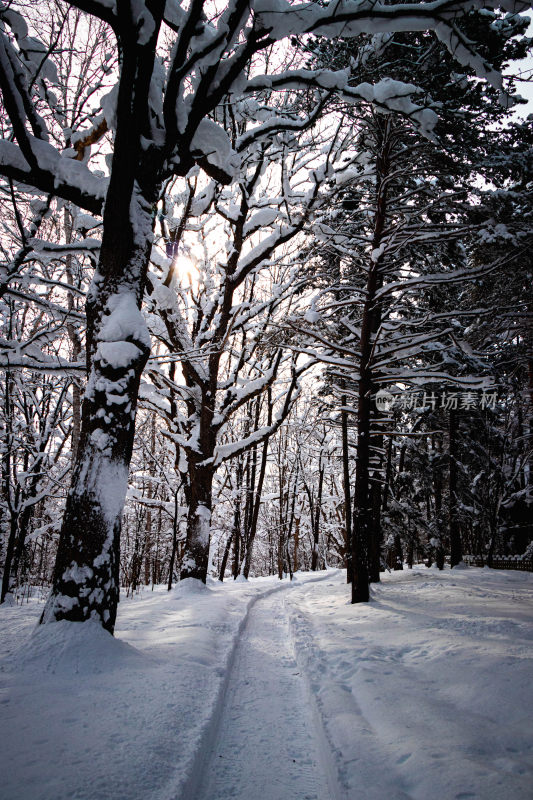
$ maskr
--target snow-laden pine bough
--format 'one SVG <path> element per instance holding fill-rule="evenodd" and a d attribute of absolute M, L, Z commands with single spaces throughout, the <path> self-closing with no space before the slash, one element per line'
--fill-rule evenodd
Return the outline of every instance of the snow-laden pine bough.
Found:
<path fill-rule="evenodd" d="M 197 165 L 215 182 L 227 185 L 238 178 L 242 162 L 224 129 L 210 116 L 226 100 L 266 89 L 293 90 L 300 87 L 320 93 L 338 93 L 349 101 L 374 100 L 389 108 L 408 112 L 427 134 L 435 117 L 431 111 L 414 109 L 410 94 L 396 87 L 352 86 L 348 70 L 294 70 L 247 78 L 249 66 L 257 53 L 286 38 L 310 33 L 333 38 L 388 31 L 433 30 L 459 60 L 499 89 L 503 78 L 484 61 L 454 23 L 457 18 L 475 7 L 497 8 L 513 13 L 528 7 L 525 2 L 462 0 L 386 4 L 365 0 L 316 5 L 275 0 L 234 0 L 212 19 L 210 3 L 193 0 L 184 8 L 174 0 L 69 0 L 66 5 L 107 23 L 120 55 L 119 79 L 104 108 L 105 126 L 97 116 L 83 136 L 89 145 L 108 126 L 113 140 L 108 178 L 96 173 L 81 159 L 69 131 L 56 132 L 62 121 L 51 87 L 55 82 L 53 50 L 29 35 L 25 21 L 12 4 L 0 8 L 0 85 L 3 107 L 10 124 L 0 145 L 0 174 L 26 191 L 43 193 L 67 201 L 103 220 L 99 261 L 86 302 L 88 384 L 83 403 L 82 426 L 73 478 L 63 521 L 52 590 L 41 621 L 96 619 L 112 633 L 118 603 L 119 535 L 133 441 L 139 382 L 150 353 L 150 339 L 140 307 L 146 287 L 155 210 L 166 182 L 173 176 L 185 177 Z M 247 135 L 258 144 L 287 127 L 286 117 L 265 121 Z M 198 532 L 203 548 L 208 547 L 207 514 L 199 503 Z M 249 265 L 246 254 L 232 265 L 234 279 Z M 62 138 L 71 146 L 65 153 L 56 142 Z M 300 125 L 310 113 L 300 105 Z"/>

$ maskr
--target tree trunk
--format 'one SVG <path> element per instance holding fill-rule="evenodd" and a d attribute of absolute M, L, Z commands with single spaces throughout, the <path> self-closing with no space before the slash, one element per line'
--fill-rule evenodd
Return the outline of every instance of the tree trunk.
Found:
<path fill-rule="evenodd" d="M 319 548 L 320 518 L 321 514 L 322 504 L 323 482 L 325 469 L 324 465 L 320 464 L 319 469 L 319 480 L 316 505 L 314 510 L 313 529 L 313 544 L 311 568 L 312 572 L 318 570 Z"/>
<path fill-rule="evenodd" d="M 263 447 L 258 481 L 254 496 L 253 509 L 250 526 L 247 538 L 247 547 L 244 564 L 243 573 L 244 577 L 248 578 L 251 565 L 251 561 L 258 522 L 262 491 L 266 470 L 268 454 L 269 438 L 267 437 L 264 442 Z"/>
<path fill-rule="evenodd" d="M 233 531 L 233 553 L 232 576 L 235 581 L 239 575 L 241 554 L 241 537 L 240 508 L 240 504 L 237 504 L 234 512 Z"/>
<path fill-rule="evenodd" d="M 393 437 L 391 434 L 388 439 L 387 456 L 385 479 L 382 494 L 382 505 L 381 509 L 384 513 L 388 507 L 388 497 L 391 486 L 392 472 L 392 459 L 393 441 Z"/>
<path fill-rule="evenodd" d="M 528 469 L 529 485 L 533 484 L 533 358 L 528 358 L 528 380 L 529 402 L 529 435 L 524 445 L 529 448 L 530 456 L 528 460 Z"/>
<path fill-rule="evenodd" d="M 358 431 L 353 521 L 352 550 L 352 603 L 369 601 L 368 556 L 368 549 L 370 508 L 368 468 L 369 468 L 370 396 L 370 386 L 361 373 L 359 385 L 358 418 Z"/>
<path fill-rule="evenodd" d="M 358 395 L 356 477 L 354 493 L 353 529 L 352 544 L 352 603 L 369 601 L 369 545 L 373 530 L 372 500 L 370 486 L 370 440 L 372 415 L 371 396 L 375 388 L 371 361 L 374 338 L 377 332 L 381 316 L 381 307 L 374 297 L 383 280 L 380 270 L 381 254 L 368 265 L 368 275 L 362 316 L 360 338 L 360 357 Z M 387 214 L 387 183 L 386 178 L 390 169 L 389 136 L 390 130 L 388 121 L 385 121 L 378 155 L 376 161 L 376 205 L 372 243 L 373 254 L 378 253 L 382 240 Z"/>
<path fill-rule="evenodd" d="M 293 570 L 291 562 L 290 553 L 290 535 L 287 539 L 286 548 L 286 558 L 288 569 L 289 576 L 291 581 L 293 580 Z"/>
<path fill-rule="evenodd" d="M 247 547 L 244 561 L 243 574 L 245 578 L 248 578 L 250 569 L 254 543 L 257 529 L 261 500 L 262 491 L 265 477 L 268 457 L 268 452 L 270 437 L 266 437 L 263 443 L 259 472 L 257 481 L 257 485 L 254 492 L 255 474 L 256 469 L 254 464 L 253 479 L 251 483 L 250 490 L 252 493 L 251 514 L 249 518 L 249 526 L 247 530 Z M 269 386 L 267 390 L 267 426 L 272 424 L 273 403 L 272 398 L 272 388 Z M 256 414 L 256 430 L 259 425 L 259 416 Z M 254 452 L 254 458 L 256 458 L 256 452 Z M 256 407 L 259 408 L 259 402 Z"/>
<path fill-rule="evenodd" d="M 96 387 L 86 395 L 83 406 L 83 421 L 77 460 L 71 489 L 68 496 L 53 579 L 53 589 L 40 622 L 64 619 L 79 621 L 96 618 L 101 620 L 103 627 L 113 633 L 119 593 L 119 554 L 121 521 L 134 435 L 134 415 L 141 372 L 146 362 L 147 352 L 132 344 L 137 352 L 125 367 L 112 365 L 101 354 L 95 356 L 90 375 L 90 386 Z M 113 397 L 109 403 L 107 391 L 112 386 Z"/>
<path fill-rule="evenodd" d="M 121 70 L 116 109 L 117 122 L 110 178 L 103 215 L 103 232 L 99 263 L 86 301 L 88 382 L 82 408 L 82 422 L 79 445 L 62 525 L 51 594 L 41 617 L 41 622 L 65 619 L 72 621 L 97 620 L 110 632 L 114 631 L 119 595 L 119 556 L 121 524 L 135 429 L 135 416 L 140 378 L 150 352 L 150 339 L 140 309 L 152 245 L 153 209 L 159 198 L 162 180 L 160 155 L 152 148 L 142 148 L 142 135 L 148 128 L 148 97 L 162 12 L 154 7 L 154 27 L 144 43 L 139 45 L 136 38 L 125 34 L 122 41 Z"/>
<path fill-rule="evenodd" d="M 374 470 L 370 486 L 371 514 L 372 521 L 369 545 L 369 582 L 376 583 L 380 581 L 381 558 L 381 490 L 379 474 L 378 470 Z"/>
<path fill-rule="evenodd" d="M 223 555 L 222 561 L 220 566 L 219 577 L 219 581 L 223 582 L 224 577 L 230 552 L 234 534 L 234 530 L 232 530 L 226 542 Z"/>
<path fill-rule="evenodd" d="M 178 529 L 178 495 L 180 487 L 175 491 L 174 498 L 174 508 L 173 531 L 172 548 L 169 569 L 168 587 L 167 588 L 169 592 L 172 588 L 173 577 L 178 541 L 177 535 Z"/>
<path fill-rule="evenodd" d="M 299 562 L 298 553 L 299 543 L 300 521 L 300 516 L 295 517 L 295 523 L 293 551 L 293 568 L 294 572 L 297 572 L 299 568 Z"/>
<path fill-rule="evenodd" d="M 347 583 L 351 582 L 352 576 L 351 553 L 352 529 L 352 517 L 351 500 L 350 481 L 349 458 L 348 416 L 346 411 L 341 411 L 342 445 L 343 477 L 345 525 L 346 564 L 347 574 Z M 347 402 L 346 395 L 341 395 L 341 405 L 346 408 Z M 344 380 L 342 384 L 344 389 Z"/>
<path fill-rule="evenodd" d="M 189 502 L 185 551 L 180 576 L 182 580 L 188 578 L 196 578 L 205 583 L 207 575 L 209 552 L 211 512 L 212 508 L 212 487 L 214 472 L 211 467 L 199 466 L 190 460 L 189 465 Z"/>
<path fill-rule="evenodd" d="M 451 409 L 449 413 L 449 524 L 450 546 L 450 563 L 452 568 L 461 562 L 462 558 L 462 551 L 461 538 L 457 515 L 457 412 Z"/>
<path fill-rule="evenodd" d="M 407 562 L 409 569 L 413 569 L 414 555 L 414 543 L 413 538 L 414 537 L 410 536 L 408 542 L 407 558 Z"/>
<path fill-rule="evenodd" d="M 278 537 L 277 565 L 278 577 L 281 581 L 283 578 L 285 563 L 285 539 L 284 532 L 280 527 L 280 531 Z"/>
<path fill-rule="evenodd" d="M 370 463 L 371 399 L 373 383 L 370 363 L 372 348 L 372 335 L 374 327 L 374 300 L 378 279 L 378 264 L 374 261 L 369 270 L 360 336 L 360 373 L 358 389 L 357 433 L 356 475 L 354 494 L 352 549 L 352 603 L 369 601 L 369 573 L 368 569 L 369 543 L 371 534 L 372 518 L 370 483 Z"/>
<path fill-rule="evenodd" d="M 81 428 L 81 417 L 82 395 L 80 382 L 77 378 L 73 378 L 71 383 L 72 393 L 72 422 L 71 445 L 71 457 L 74 465 L 76 459 L 80 436 Z M 71 323 L 67 323 L 67 332 L 71 342 L 72 350 L 72 361 L 77 362 L 80 356 L 82 349 L 82 345 L 78 331 L 75 325 Z M 64 213 L 64 218 L 65 240 L 68 245 L 72 242 L 72 226 L 73 218 L 67 206 L 65 206 Z M 72 267 L 72 254 L 67 253 L 66 258 L 66 276 L 67 282 L 70 286 L 74 286 L 74 279 Z M 75 308 L 75 302 L 73 293 L 69 291 L 67 297 L 67 307 L 70 312 Z"/>
<path fill-rule="evenodd" d="M 396 571 L 403 570 L 403 550 L 401 542 L 401 538 L 399 534 L 394 534 L 393 560 L 393 569 Z M 412 546 L 411 551 L 412 553 Z"/>
<path fill-rule="evenodd" d="M 232 571 L 233 579 L 236 580 L 239 574 L 241 563 L 242 536 L 241 521 L 241 501 L 243 474 L 243 462 L 241 456 L 237 460 L 235 476 L 235 488 L 236 492 L 233 525 L 233 540 L 234 554 Z"/>
<path fill-rule="evenodd" d="M 434 469 L 433 479 L 435 503 L 435 513 L 437 524 L 439 527 L 439 534 L 442 526 L 442 497 L 443 493 L 442 480 L 442 474 L 440 468 Z M 444 550 L 441 544 L 435 548 L 435 563 L 439 569 L 443 569 L 444 565 Z M 437 450 L 440 452 L 442 449 L 442 444 L 439 436 L 436 441 Z M 431 554 L 428 559 L 427 566 L 430 567 L 432 563 Z"/>
<path fill-rule="evenodd" d="M 146 513 L 145 542 L 144 573 L 144 583 L 147 587 L 150 584 L 152 572 L 152 514 L 150 508 L 147 508 Z M 150 482 L 149 487 L 149 493 L 153 483 Z"/>
<path fill-rule="evenodd" d="M 10 522 L 9 533 L 4 564 L 3 577 L 1 591 L 0 603 L 4 603 L 6 596 L 11 590 L 13 581 L 12 570 L 12 564 L 15 547 L 18 525 L 18 517 L 12 514 Z"/>
<path fill-rule="evenodd" d="M 18 525 L 18 515 L 16 511 L 17 502 L 12 496 L 12 491 L 10 483 L 12 466 L 13 429 L 12 390 L 13 380 L 11 371 L 7 369 L 5 379 L 5 416 L 6 420 L 5 443 L 1 466 L 2 476 L 2 487 L 6 506 L 9 512 L 9 532 L 3 569 L 3 575 L 0 599 L 0 603 L 4 602 L 7 595 L 11 591 L 12 564 Z"/>
<path fill-rule="evenodd" d="M 30 526 L 35 510 L 35 506 L 27 504 L 18 516 L 18 533 L 13 560 L 12 575 L 14 581 L 19 582 L 19 575 L 20 565 L 23 560 L 26 547 L 26 540 L 30 530 Z M 34 486 L 26 499 L 26 503 L 30 497 L 35 497 L 35 493 L 38 481 L 34 480 Z M 24 567 L 21 574 L 24 575 Z"/>

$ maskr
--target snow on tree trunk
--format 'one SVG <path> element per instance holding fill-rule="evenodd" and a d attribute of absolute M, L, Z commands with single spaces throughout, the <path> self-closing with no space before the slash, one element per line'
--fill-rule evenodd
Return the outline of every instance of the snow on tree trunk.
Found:
<path fill-rule="evenodd" d="M 376 165 L 376 203 L 372 244 L 372 257 L 369 265 L 360 336 L 360 375 L 358 391 L 356 475 L 354 494 L 352 541 L 352 603 L 369 601 L 369 549 L 374 531 L 373 526 L 372 501 L 370 479 L 370 439 L 372 418 L 371 393 L 375 391 L 374 376 L 371 362 L 373 341 L 381 315 L 381 307 L 375 300 L 376 293 L 382 284 L 382 276 L 380 272 L 382 253 L 380 246 L 387 217 L 387 177 L 390 166 L 387 137 L 384 135 Z"/>
<path fill-rule="evenodd" d="M 152 242 L 151 206 L 158 193 L 158 186 L 147 181 L 143 192 L 130 173 L 138 169 L 135 145 L 122 140 L 117 130 L 113 170 L 104 213 L 104 229 L 98 269 L 95 273 L 86 303 L 88 379 L 82 410 L 82 426 L 73 477 L 63 520 L 51 594 L 41 618 L 41 623 L 64 619 L 79 621 L 96 618 L 108 630 L 113 633 L 119 594 L 118 574 L 121 523 L 135 428 L 135 416 L 140 378 L 150 352 L 150 339 L 140 306 Z"/>
<path fill-rule="evenodd" d="M 137 396 L 141 373 L 148 357 L 150 342 L 143 318 L 137 306 L 135 295 L 125 285 L 123 290 L 110 296 L 105 304 L 98 291 L 88 314 L 95 337 L 89 380 L 83 405 L 82 430 L 74 474 L 63 521 L 51 595 L 41 618 L 42 622 L 64 619 L 75 621 L 97 618 L 111 633 L 114 628 L 119 591 L 118 581 L 120 530 L 133 442 Z"/>
<path fill-rule="evenodd" d="M 361 370 L 359 385 L 359 392 L 357 432 L 356 482 L 355 480 L 352 537 L 352 556 L 351 560 L 352 572 L 352 603 L 369 601 L 368 560 L 368 549 L 370 518 L 369 473 L 370 395 L 370 381 L 365 379 L 365 370 Z"/>
<path fill-rule="evenodd" d="M 40 622 L 64 619 L 82 621 L 92 618 L 99 620 L 105 629 L 113 632 L 117 612 L 120 530 L 135 428 L 135 416 L 140 378 L 150 352 L 150 339 L 144 318 L 140 310 L 153 239 L 152 210 L 161 193 L 161 158 L 154 148 L 142 147 L 142 133 L 147 131 L 148 100 L 160 17 L 147 36 L 135 28 L 136 23 L 124 20 L 122 64 L 115 112 L 116 126 L 110 179 L 103 212 L 103 231 L 99 263 L 86 302 L 88 380 L 82 411 L 82 426 L 72 483 L 63 520 L 51 594 Z"/>
<path fill-rule="evenodd" d="M 189 505 L 188 509 L 186 542 L 180 577 L 181 579 L 190 578 L 196 578 L 205 583 L 207 575 L 209 554 L 212 499 L 212 486 L 214 474 L 212 469 L 199 467 L 191 464 Z"/>

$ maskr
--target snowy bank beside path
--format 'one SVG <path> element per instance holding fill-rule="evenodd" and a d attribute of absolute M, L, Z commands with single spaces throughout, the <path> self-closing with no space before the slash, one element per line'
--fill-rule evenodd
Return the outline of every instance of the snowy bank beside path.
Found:
<path fill-rule="evenodd" d="M 270 578 L 245 582 L 209 583 L 208 587 L 190 578 L 169 593 L 161 586 L 138 597 L 121 601 L 115 639 L 97 625 L 60 622 L 34 629 L 43 604 L 0 607 L 0 729 L 3 733 L 0 751 L 0 800 L 175 800 L 188 779 L 219 694 L 235 642 L 256 597 L 291 588 L 288 582 Z"/>
<path fill-rule="evenodd" d="M 473 568 L 440 572 L 423 568 L 382 576 L 384 582 L 372 588 L 372 603 L 355 609 L 347 603 L 346 586 L 339 576 L 285 596 L 297 658 L 306 676 L 348 799 L 363 796 L 368 800 L 468 800 L 531 800 L 533 793 L 533 574 Z"/>

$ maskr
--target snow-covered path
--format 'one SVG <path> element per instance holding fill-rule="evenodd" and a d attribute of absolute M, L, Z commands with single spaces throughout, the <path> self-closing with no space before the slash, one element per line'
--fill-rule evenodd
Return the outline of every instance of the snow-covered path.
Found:
<path fill-rule="evenodd" d="M 250 800 L 260 791 L 261 800 L 338 800 L 339 796 L 326 744 L 303 675 L 296 662 L 285 605 L 285 589 L 258 599 L 251 610 L 236 649 L 219 711 L 215 716 L 208 746 L 201 752 L 196 772 L 201 780 L 186 793 L 187 800 Z"/>
<path fill-rule="evenodd" d="M 471 569 L 440 572 L 422 567 L 382 576 L 382 583 L 373 587 L 370 604 L 350 606 L 344 573 L 334 570 L 311 575 L 299 574 L 294 584 L 272 577 L 240 582 L 183 582 L 170 593 L 162 586 L 121 602 L 117 635 L 114 639 L 96 624 L 60 623 L 33 630 L 42 604 L 0 607 L 0 731 L 5 731 L 0 749 L 0 800 L 312 800 L 500 800 L 533 800 L 533 743 L 531 717 L 533 691 L 533 574 Z"/>

